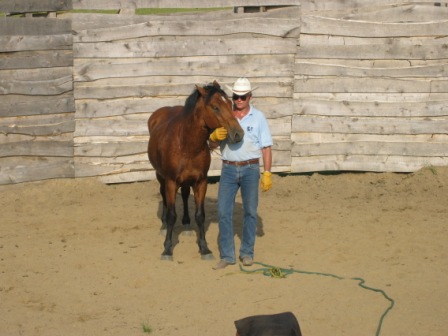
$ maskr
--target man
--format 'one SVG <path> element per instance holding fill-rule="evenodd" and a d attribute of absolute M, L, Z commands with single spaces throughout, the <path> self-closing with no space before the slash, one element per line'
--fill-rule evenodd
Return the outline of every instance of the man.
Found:
<path fill-rule="evenodd" d="M 221 151 L 222 167 L 218 195 L 218 206 L 220 262 L 212 268 L 221 269 L 236 263 L 233 223 L 233 217 L 235 197 L 237 192 L 241 188 L 244 217 L 239 258 L 243 265 L 249 266 L 253 264 L 257 222 L 258 218 L 257 214 L 260 173 L 260 159 L 263 160 L 264 171 L 261 178 L 261 186 L 263 191 L 267 191 L 272 187 L 271 174 L 272 156 L 271 147 L 273 143 L 268 123 L 263 113 L 250 104 L 252 93 L 257 87 L 252 89 L 250 81 L 246 78 L 239 78 L 234 84 L 232 88 L 226 87 L 233 92 L 232 98 L 234 107 L 234 113 L 245 133 L 242 142 L 231 144 L 226 140 L 227 134 L 225 128 L 218 128 L 210 135 L 211 147 L 220 146 Z"/>

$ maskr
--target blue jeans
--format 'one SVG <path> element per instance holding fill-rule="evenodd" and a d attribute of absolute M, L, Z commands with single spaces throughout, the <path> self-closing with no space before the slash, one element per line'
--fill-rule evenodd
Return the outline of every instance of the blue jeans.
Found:
<path fill-rule="evenodd" d="M 243 226 L 239 255 L 241 258 L 245 256 L 254 257 L 254 249 L 256 234 L 257 220 L 258 196 L 260 173 L 259 164 L 251 164 L 243 166 L 236 166 L 223 163 L 219 185 L 218 198 L 218 206 L 219 234 L 218 238 L 220 253 L 220 258 L 230 263 L 236 263 L 234 236 L 233 218 L 235 198 L 240 187 L 243 205 Z"/>

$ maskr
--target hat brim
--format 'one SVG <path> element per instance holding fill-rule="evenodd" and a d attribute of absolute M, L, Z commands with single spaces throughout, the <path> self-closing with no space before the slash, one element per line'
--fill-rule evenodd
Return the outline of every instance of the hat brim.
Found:
<path fill-rule="evenodd" d="M 237 95 L 241 95 L 239 96 L 246 95 L 248 93 L 249 93 L 259 88 L 257 87 L 255 87 L 250 90 L 243 90 L 241 91 L 235 90 L 231 87 L 227 85 L 225 85 L 229 91 L 230 90 L 233 93 Z"/>

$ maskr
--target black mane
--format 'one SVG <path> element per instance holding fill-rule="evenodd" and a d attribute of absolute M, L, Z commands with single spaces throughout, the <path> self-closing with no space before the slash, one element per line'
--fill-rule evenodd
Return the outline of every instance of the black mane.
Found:
<path fill-rule="evenodd" d="M 193 112 L 195 107 L 200 96 L 200 94 L 197 88 L 195 88 L 195 89 L 190 96 L 186 99 L 184 107 L 184 114 L 188 114 Z M 219 93 L 225 97 L 227 98 L 227 94 L 221 89 L 212 84 L 208 84 L 203 86 L 203 88 L 207 91 L 207 95 L 205 98 L 205 104 L 208 104 L 211 99 L 211 98 L 215 93 Z"/>

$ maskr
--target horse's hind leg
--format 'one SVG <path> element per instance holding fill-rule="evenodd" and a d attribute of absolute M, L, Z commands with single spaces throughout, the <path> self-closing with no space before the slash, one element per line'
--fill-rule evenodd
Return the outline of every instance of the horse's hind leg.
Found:
<path fill-rule="evenodd" d="M 207 188 L 207 179 L 198 183 L 195 187 L 195 192 L 194 192 L 196 208 L 195 219 L 199 229 L 199 236 L 198 240 L 199 250 L 203 259 L 213 259 L 212 253 L 208 248 L 205 236 L 205 213 L 204 204 L 205 196 Z"/>
<path fill-rule="evenodd" d="M 184 214 L 182 218 L 182 223 L 184 226 L 185 230 L 191 231 L 190 222 L 191 224 L 190 217 L 190 213 L 188 209 L 188 200 L 190 196 L 190 186 L 186 185 L 181 187 L 182 198 L 182 202 L 184 207 Z"/>

